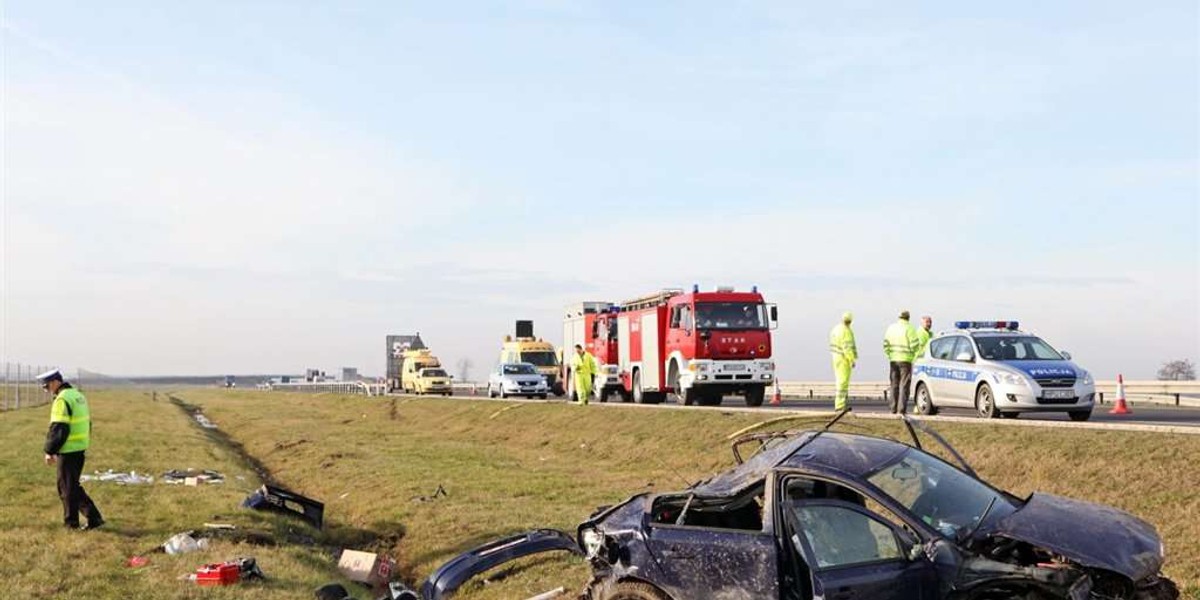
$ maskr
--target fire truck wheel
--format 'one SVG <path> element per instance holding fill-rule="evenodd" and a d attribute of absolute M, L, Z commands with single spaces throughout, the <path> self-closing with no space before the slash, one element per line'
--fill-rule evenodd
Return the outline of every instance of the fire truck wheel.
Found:
<path fill-rule="evenodd" d="M 765 387 L 761 386 L 746 389 L 745 398 L 746 406 L 754 407 L 758 407 L 762 405 L 765 397 Z"/>

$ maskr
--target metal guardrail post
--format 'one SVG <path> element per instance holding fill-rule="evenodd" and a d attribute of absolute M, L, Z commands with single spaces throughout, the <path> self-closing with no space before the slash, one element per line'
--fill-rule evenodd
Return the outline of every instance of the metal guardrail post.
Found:
<path fill-rule="evenodd" d="M 1175 401 L 1174 403 L 1176 407 L 1180 406 L 1181 398 L 1181 394 L 1179 393 L 1175 393 L 1174 396 Z"/>

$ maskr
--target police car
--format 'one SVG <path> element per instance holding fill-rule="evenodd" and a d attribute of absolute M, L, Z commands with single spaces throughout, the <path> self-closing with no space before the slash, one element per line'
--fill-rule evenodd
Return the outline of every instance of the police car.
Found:
<path fill-rule="evenodd" d="M 1020 331 L 1016 321 L 992 321 L 976 322 L 960 321 L 955 324 L 956 330 L 939 334 L 931 340 L 924 352 L 914 360 L 913 375 L 915 410 L 921 414 L 935 414 L 939 407 L 972 407 L 985 418 L 1005 417 L 1014 419 L 1020 412 L 1066 412 L 1073 421 L 1086 421 L 1092 414 L 1095 391 L 1094 380 L 1090 373 L 1072 363 L 1068 353 L 1058 351 L 1037 336 Z"/>

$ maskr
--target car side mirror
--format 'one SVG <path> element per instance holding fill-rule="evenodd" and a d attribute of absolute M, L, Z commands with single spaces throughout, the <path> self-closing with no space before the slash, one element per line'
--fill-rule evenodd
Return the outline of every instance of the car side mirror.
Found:
<path fill-rule="evenodd" d="M 914 561 L 920 558 L 924 553 L 924 546 L 917 538 L 908 531 L 903 529 L 896 529 L 895 533 L 901 549 L 904 549 L 907 560 Z"/>
<path fill-rule="evenodd" d="M 778 310 L 777 306 L 770 306 L 770 317 L 771 321 L 778 321 Z"/>
<path fill-rule="evenodd" d="M 1072 360 L 1072 357 L 1070 353 L 1066 351 L 1065 351 L 1060 352 L 1060 353 L 1064 359 L 1068 361 Z"/>
<path fill-rule="evenodd" d="M 923 544 L 915 543 L 909 548 L 906 558 L 911 562 L 918 560 L 925 552 Z"/>

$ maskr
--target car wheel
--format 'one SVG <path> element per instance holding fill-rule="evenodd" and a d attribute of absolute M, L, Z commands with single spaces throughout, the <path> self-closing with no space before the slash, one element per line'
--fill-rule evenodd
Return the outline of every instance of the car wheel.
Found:
<path fill-rule="evenodd" d="M 1081 422 L 1089 420 L 1092 413 L 1092 410 L 1084 410 L 1082 411 L 1069 411 L 1068 414 L 1069 417 L 1072 421 Z"/>
<path fill-rule="evenodd" d="M 611 394 L 611 390 L 605 387 L 597 387 L 596 390 L 596 400 L 602 403 L 607 403 L 609 398 Z"/>
<path fill-rule="evenodd" d="M 498 394 L 501 399 L 507 399 L 508 395 L 506 391 L 501 387 L 498 393 Z"/>
<path fill-rule="evenodd" d="M 983 383 L 978 389 L 976 394 L 975 403 L 976 408 L 979 415 L 984 418 L 997 418 L 1000 413 L 996 408 L 994 396 L 989 384 Z"/>
<path fill-rule="evenodd" d="M 745 394 L 745 401 L 748 407 L 759 407 L 762 405 L 765 398 L 765 392 L 766 390 L 764 386 L 757 386 L 748 389 Z"/>
<path fill-rule="evenodd" d="M 490 398 L 495 398 L 496 396 L 495 392 L 494 392 L 492 387 L 489 382 L 487 389 L 487 396 Z"/>
<path fill-rule="evenodd" d="M 601 597 L 605 600 L 670 600 L 667 596 L 657 588 L 647 583 L 631 581 L 627 581 L 618 583 L 609 589 L 606 594 Z"/>
<path fill-rule="evenodd" d="M 925 383 L 922 382 L 917 384 L 915 399 L 915 413 L 923 415 L 934 415 L 938 412 L 933 403 L 932 398 Z"/>
<path fill-rule="evenodd" d="M 546 394 L 541 394 L 537 395 L 538 400 L 539 399 L 544 400 L 548 398 L 548 395 Z"/>
<path fill-rule="evenodd" d="M 633 386 L 632 395 L 634 403 L 641 404 L 646 404 L 647 400 L 641 384 L 641 372 L 638 371 L 633 374 Z"/>

